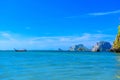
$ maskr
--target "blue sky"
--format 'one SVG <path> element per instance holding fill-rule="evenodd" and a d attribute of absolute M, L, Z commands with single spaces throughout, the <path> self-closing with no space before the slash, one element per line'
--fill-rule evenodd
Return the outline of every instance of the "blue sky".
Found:
<path fill-rule="evenodd" d="M 103 40 L 108 41 L 112 43 L 117 33 L 117 29 L 118 25 L 120 22 L 120 11 L 119 0 L 90 0 L 2 0 L 4 1 L 0 1 L 0 49 L 26 48 L 27 49 L 59 49 L 57 48 L 67 49 L 71 46 L 77 44 L 83 44 L 89 48 L 97 42 L 101 40 Z"/>

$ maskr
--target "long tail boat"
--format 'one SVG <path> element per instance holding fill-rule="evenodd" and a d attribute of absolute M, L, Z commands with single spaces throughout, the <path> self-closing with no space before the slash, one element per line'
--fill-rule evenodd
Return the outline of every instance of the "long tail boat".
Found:
<path fill-rule="evenodd" d="M 27 52 L 27 50 L 25 49 L 18 50 L 14 48 L 15 52 Z"/>

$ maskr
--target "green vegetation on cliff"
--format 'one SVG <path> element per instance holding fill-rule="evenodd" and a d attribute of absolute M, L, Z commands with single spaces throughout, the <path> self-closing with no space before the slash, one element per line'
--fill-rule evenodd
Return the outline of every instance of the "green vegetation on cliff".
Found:
<path fill-rule="evenodd" d="M 113 44 L 113 49 L 118 50 L 119 49 L 120 51 L 120 24 L 118 27 L 118 33 L 115 40 Z"/>
<path fill-rule="evenodd" d="M 120 24 L 118 27 L 118 34 L 120 34 Z"/>

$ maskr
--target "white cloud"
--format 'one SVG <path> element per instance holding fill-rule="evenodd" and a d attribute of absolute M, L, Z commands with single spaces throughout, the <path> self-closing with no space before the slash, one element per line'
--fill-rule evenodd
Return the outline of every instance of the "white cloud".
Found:
<path fill-rule="evenodd" d="M 90 13 L 86 14 L 88 15 L 93 16 L 101 16 L 105 15 L 116 14 L 120 13 L 120 10 L 117 10 L 115 11 L 103 12 Z"/>
<path fill-rule="evenodd" d="M 0 36 L 5 39 L 10 40 L 14 40 L 11 34 L 7 32 L 0 32 Z"/>
<path fill-rule="evenodd" d="M 114 36 L 105 34 L 94 34 L 84 33 L 83 35 L 79 36 L 62 36 L 46 37 L 47 36 L 43 37 L 35 37 L 23 38 L 24 36 L 21 37 L 19 36 L 16 37 L 16 34 L 12 34 L 8 33 L 4 32 L 6 33 L 0 33 L 1 36 L 0 37 L 4 38 L 0 40 L 0 49 L 8 49 L 19 48 L 34 49 L 56 49 L 60 48 L 67 49 L 71 46 L 77 44 L 83 44 L 88 47 L 92 46 L 94 44 L 98 41 L 104 40 L 106 41 L 110 41 L 114 39 Z M 9 39 L 4 39 L 7 38 Z"/>
<path fill-rule="evenodd" d="M 63 17 L 65 18 L 69 18 L 67 19 L 72 18 L 83 18 L 91 16 L 100 16 L 109 15 L 116 14 L 120 14 L 120 10 L 116 10 L 114 11 L 102 12 L 97 12 L 84 14 L 83 15 L 73 16 Z"/>

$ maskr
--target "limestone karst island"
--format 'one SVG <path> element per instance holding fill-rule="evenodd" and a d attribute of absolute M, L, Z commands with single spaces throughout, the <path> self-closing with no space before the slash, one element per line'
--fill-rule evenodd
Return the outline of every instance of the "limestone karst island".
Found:
<path fill-rule="evenodd" d="M 118 33 L 114 42 L 113 41 L 113 45 L 111 51 L 114 52 L 120 52 L 120 24 L 118 27 Z"/>

